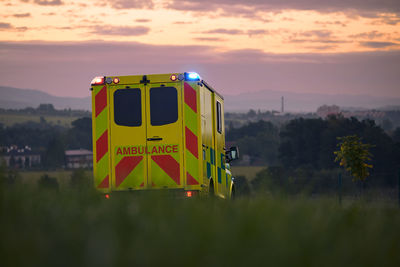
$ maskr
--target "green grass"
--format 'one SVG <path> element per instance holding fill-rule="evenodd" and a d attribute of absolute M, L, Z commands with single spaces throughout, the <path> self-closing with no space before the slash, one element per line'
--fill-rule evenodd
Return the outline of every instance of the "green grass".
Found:
<path fill-rule="evenodd" d="M 40 123 L 40 118 L 42 115 L 38 115 L 16 114 L 0 114 L 0 123 L 1 123 L 6 126 L 11 126 L 18 123 L 22 123 L 30 121 L 36 122 Z M 50 116 L 44 115 L 44 119 L 49 123 L 54 125 L 58 125 L 66 127 L 71 127 L 71 123 L 75 120 L 80 118 L 81 117 L 76 117 L 70 116 L 72 117 L 64 116 Z"/>
<path fill-rule="evenodd" d="M 235 177 L 236 176 L 245 176 L 248 181 L 250 181 L 255 178 L 256 174 L 267 167 L 263 166 L 231 166 L 232 175 Z"/>
<path fill-rule="evenodd" d="M 0 252 L 3 266 L 280 266 L 400 266 L 400 215 L 399 208 L 378 203 L 370 204 L 355 202 L 347 202 L 341 208 L 334 199 L 266 198 L 238 199 L 234 201 L 211 199 L 177 200 L 153 195 L 135 197 L 131 194 L 112 195 L 108 200 L 93 191 L 51 190 L 35 190 L 26 184 L 6 187 L 0 194 Z"/>
<path fill-rule="evenodd" d="M 54 171 L 22 171 L 18 173 L 19 177 L 18 178 L 22 184 L 31 185 L 36 185 L 38 181 L 42 176 L 46 174 L 50 176 L 51 177 L 56 178 L 60 188 L 64 188 L 69 186 L 70 178 L 71 178 L 72 170 L 58 170 Z M 86 170 L 85 173 L 87 177 L 91 177 L 93 173 L 92 170 Z"/>

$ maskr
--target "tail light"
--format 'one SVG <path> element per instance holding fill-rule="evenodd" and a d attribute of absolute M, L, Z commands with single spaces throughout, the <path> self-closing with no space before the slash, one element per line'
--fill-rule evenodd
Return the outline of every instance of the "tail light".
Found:
<path fill-rule="evenodd" d="M 198 191 L 194 191 L 190 190 L 189 191 L 185 191 L 185 197 L 190 198 L 196 196 L 198 193 Z"/>

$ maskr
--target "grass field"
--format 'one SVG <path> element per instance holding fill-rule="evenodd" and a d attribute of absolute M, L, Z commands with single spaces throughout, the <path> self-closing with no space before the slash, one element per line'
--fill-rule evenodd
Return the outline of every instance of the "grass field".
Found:
<path fill-rule="evenodd" d="M 108 200 L 92 191 L 52 190 L 37 190 L 26 184 L 9 186 L 0 191 L 0 255 L 4 266 L 280 266 L 400 266 L 400 213 L 397 207 L 374 203 L 349 202 L 341 207 L 333 199 L 271 198 L 246 198 L 229 201 L 214 199 L 177 200 L 153 195 L 136 197 L 131 194 L 112 195 Z"/>
<path fill-rule="evenodd" d="M 69 184 L 72 172 L 71 170 L 58 170 L 56 171 L 22 171 L 18 173 L 19 177 L 18 178 L 22 184 L 31 185 L 35 185 L 42 176 L 46 174 L 50 176 L 51 177 L 56 178 L 60 188 L 64 188 L 69 186 Z M 86 170 L 85 173 L 87 177 L 91 177 L 92 173 L 93 173 L 92 170 Z"/>
<path fill-rule="evenodd" d="M 37 115 L 17 114 L 0 114 L 0 123 L 1 123 L 6 126 L 11 126 L 17 123 L 22 123 L 30 121 L 37 122 L 38 122 L 39 124 L 41 115 Z M 58 125 L 66 127 L 70 127 L 71 126 L 71 122 L 81 117 L 56 116 L 43 116 L 45 120 L 49 123 L 54 125 Z"/>
<path fill-rule="evenodd" d="M 263 166 L 231 166 L 232 174 L 234 176 L 245 176 L 248 181 L 250 181 L 255 178 L 256 174 L 267 167 Z"/>

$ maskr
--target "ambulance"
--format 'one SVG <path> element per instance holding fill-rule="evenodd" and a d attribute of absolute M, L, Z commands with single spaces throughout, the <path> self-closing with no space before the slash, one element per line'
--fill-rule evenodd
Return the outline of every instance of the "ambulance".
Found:
<path fill-rule="evenodd" d="M 238 147 L 227 149 L 225 145 L 224 110 L 224 99 L 196 73 L 192 72 L 166 74 L 95 77 L 91 82 L 92 100 L 93 154 L 94 186 L 106 195 L 119 191 L 166 190 L 184 197 L 215 195 L 224 198 L 233 198 L 235 193 L 234 179 L 231 174 L 229 162 L 239 157 Z"/>

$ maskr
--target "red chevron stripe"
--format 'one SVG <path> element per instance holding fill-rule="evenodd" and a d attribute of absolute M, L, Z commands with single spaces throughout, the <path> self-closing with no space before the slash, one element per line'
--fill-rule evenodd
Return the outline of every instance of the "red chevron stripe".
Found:
<path fill-rule="evenodd" d="M 144 156 L 127 156 L 129 157 L 125 157 L 116 165 L 115 169 L 116 179 L 115 178 L 116 187 L 118 187 L 125 179 L 136 167 L 142 160 Z"/>
<path fill-rule="evenodd" d="M 104 155 L 108 152 L 108 130 L 106 130 L 100 137 L 96 142 L 96 162 L 99 162 Z"/>
<path fill-rule="evenodd" d="M 186 147 L 197 159 L 198 157 L 198 143 L 197 136 L 187 127 L 185 127 Z"/>
<path fill-rule="evenodd" d="M 197 113 L 197 101 L 196 92 L 189 84 L 185 82 L 184 85 L 184 98 L 185 102 L 193 111 Z"/>
<path fill-rule="evenodd" d="M 97 187 L 98 188 L 109 188 L 109 175 L 107 175 L 103 180 Z"/>
<path fill-rule="evenodd" d="M 95 97 L 95 115 L 96 117 L 104 110 L 107 105 L 107 93 L 106 86 L 105 86 L 100 90 L 101 91 L 97 93 Z"/>
<path fill-rule="evenodd" d="M 195 185 L 199 184 L 197 180 L 190 175 L 188 171 L 186 174 L 187 174 L 187 184 L 190 185 Z"/>
<path fill-rule="evenodd" d="M 168 176 L 177 183 L 176 184 L 180 185 L 180 166 L 179 164 L 172 156 L 168 155 L 155 155 L 150 157 Z"/>

